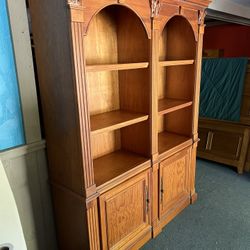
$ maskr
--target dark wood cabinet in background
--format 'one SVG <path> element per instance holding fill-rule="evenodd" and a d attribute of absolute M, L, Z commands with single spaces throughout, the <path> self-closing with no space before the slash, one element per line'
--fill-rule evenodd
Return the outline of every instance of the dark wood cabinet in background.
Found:
<path fill-rule="evenodd" d="M 237 167 L 238 173 L 243 173 L 244 168 L 248 149 L 249 139 L 249 130 L 248 126 L 241 125 L 237 123 L 216 120 L 206 119 L 200 119 L 199 124 L 199 131 L 200 141 L 198 149 L 198 156 L 202 158 Z"/>

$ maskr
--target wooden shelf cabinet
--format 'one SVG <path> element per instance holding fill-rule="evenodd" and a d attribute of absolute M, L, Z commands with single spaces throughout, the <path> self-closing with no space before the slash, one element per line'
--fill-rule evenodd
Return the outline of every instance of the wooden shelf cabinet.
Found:
<path fill-rule="evenodd" d="M 197 129 L 200 74 L 205 10 L 211 0 L 182 0 L 178 1 L 164 0 L 126 0 L 122 1 L 104 0 L 52 0 L 30 0 L 31 19 L 34 38 L 39 84 L 39 90 L 46 134 L 50 181 L 53 197 L 59 249 L 72 250 L 79 249 L 138 249 L 151 238 L 159 234 L 163 227 L 183 209 L 195 200 L 195 162 L 198 137 Z"/>

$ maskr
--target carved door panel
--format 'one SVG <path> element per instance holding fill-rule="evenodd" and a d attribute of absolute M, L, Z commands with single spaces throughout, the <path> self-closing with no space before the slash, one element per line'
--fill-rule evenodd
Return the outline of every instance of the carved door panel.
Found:
<path fill-rule="evenodd" d="M 172 218 L 179 212 L 181 208 L 190 203 L 190 182 L 189 178 L 190 160 L 190 149 L 186 149 L 181 152 L 167 159 L 160 163 L 160 218 L 168 216 Z"/>
<path fill-rule="evenodd" d="M 151 230 L 149 213 L 150 215 L 149 186 L 149 171 L 146 171 L 113 189 L 100 196 L 100 207 L 101 227 L 102 241 L 103 249 L 125 249 L 138 240 Z"/>

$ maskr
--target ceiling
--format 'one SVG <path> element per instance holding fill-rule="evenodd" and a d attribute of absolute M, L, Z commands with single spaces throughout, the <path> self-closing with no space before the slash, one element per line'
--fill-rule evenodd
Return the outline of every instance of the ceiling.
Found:
<path fill-rule="evenodd" d="M 209 6 L 209 9 L 216 11 L 222 12 L 228 14 L 236 16 L 250 20 L 250 0 L 213 0 Z"/>
<path fill-rule="evenodd" d="M 234 1 L 234 3 L 249 7 L 250 7 L 250 0 L 232 0 L 233 3 Z"/>

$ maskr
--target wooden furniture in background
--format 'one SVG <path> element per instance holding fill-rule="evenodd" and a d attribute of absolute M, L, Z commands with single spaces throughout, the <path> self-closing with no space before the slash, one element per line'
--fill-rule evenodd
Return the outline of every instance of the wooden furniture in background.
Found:
<path fill-rule="evenodd" d="M 245 81 L 242 104 L 241 109 L 241 116 L 239 122 L 234 122 L 210 119 L 208 118 L 199 118 L 199 130 L 200 142 L 198 148 L 198 157 L 209 160 L 233 166 L 237 168 L 238 173 L 242 174 L 244 170 L 246 171 L 250 171 L 250 150 L 249 146 L 250 132 L 250 64 L 248 64 Z"/>
<path fill-rule="evenodd" d="M 207 119 L 199 119 L 199 130 L 200 142 L 198 148 L 198 156 L 202 158 L 233 166 L 237 168 L 238 173 L 243 173 L 244 168 L 246 159 L 249 141 L 249 127 L 241 125 L 237 123 Z"/>
<path fill-rule="evenodd" d="M 59 245 L 60 249 L 137 249 L 152 237 L 160 233 L 163 227 L 183 209 L 198 198 L 195 191 L 195 162 L 198 137 L 198 108 L 203 34 L 204 30 L 204 10 L 211 1 L 205 0 L 164 0 L 160 1 L 136 0 L 84 0 L 71 0 L 67 3 L 60 0 L 48 1 L 30 0 L 30 4 L 35 45 L 40 89 L 48 149 L 49 169 L 52 188 Z"/>

